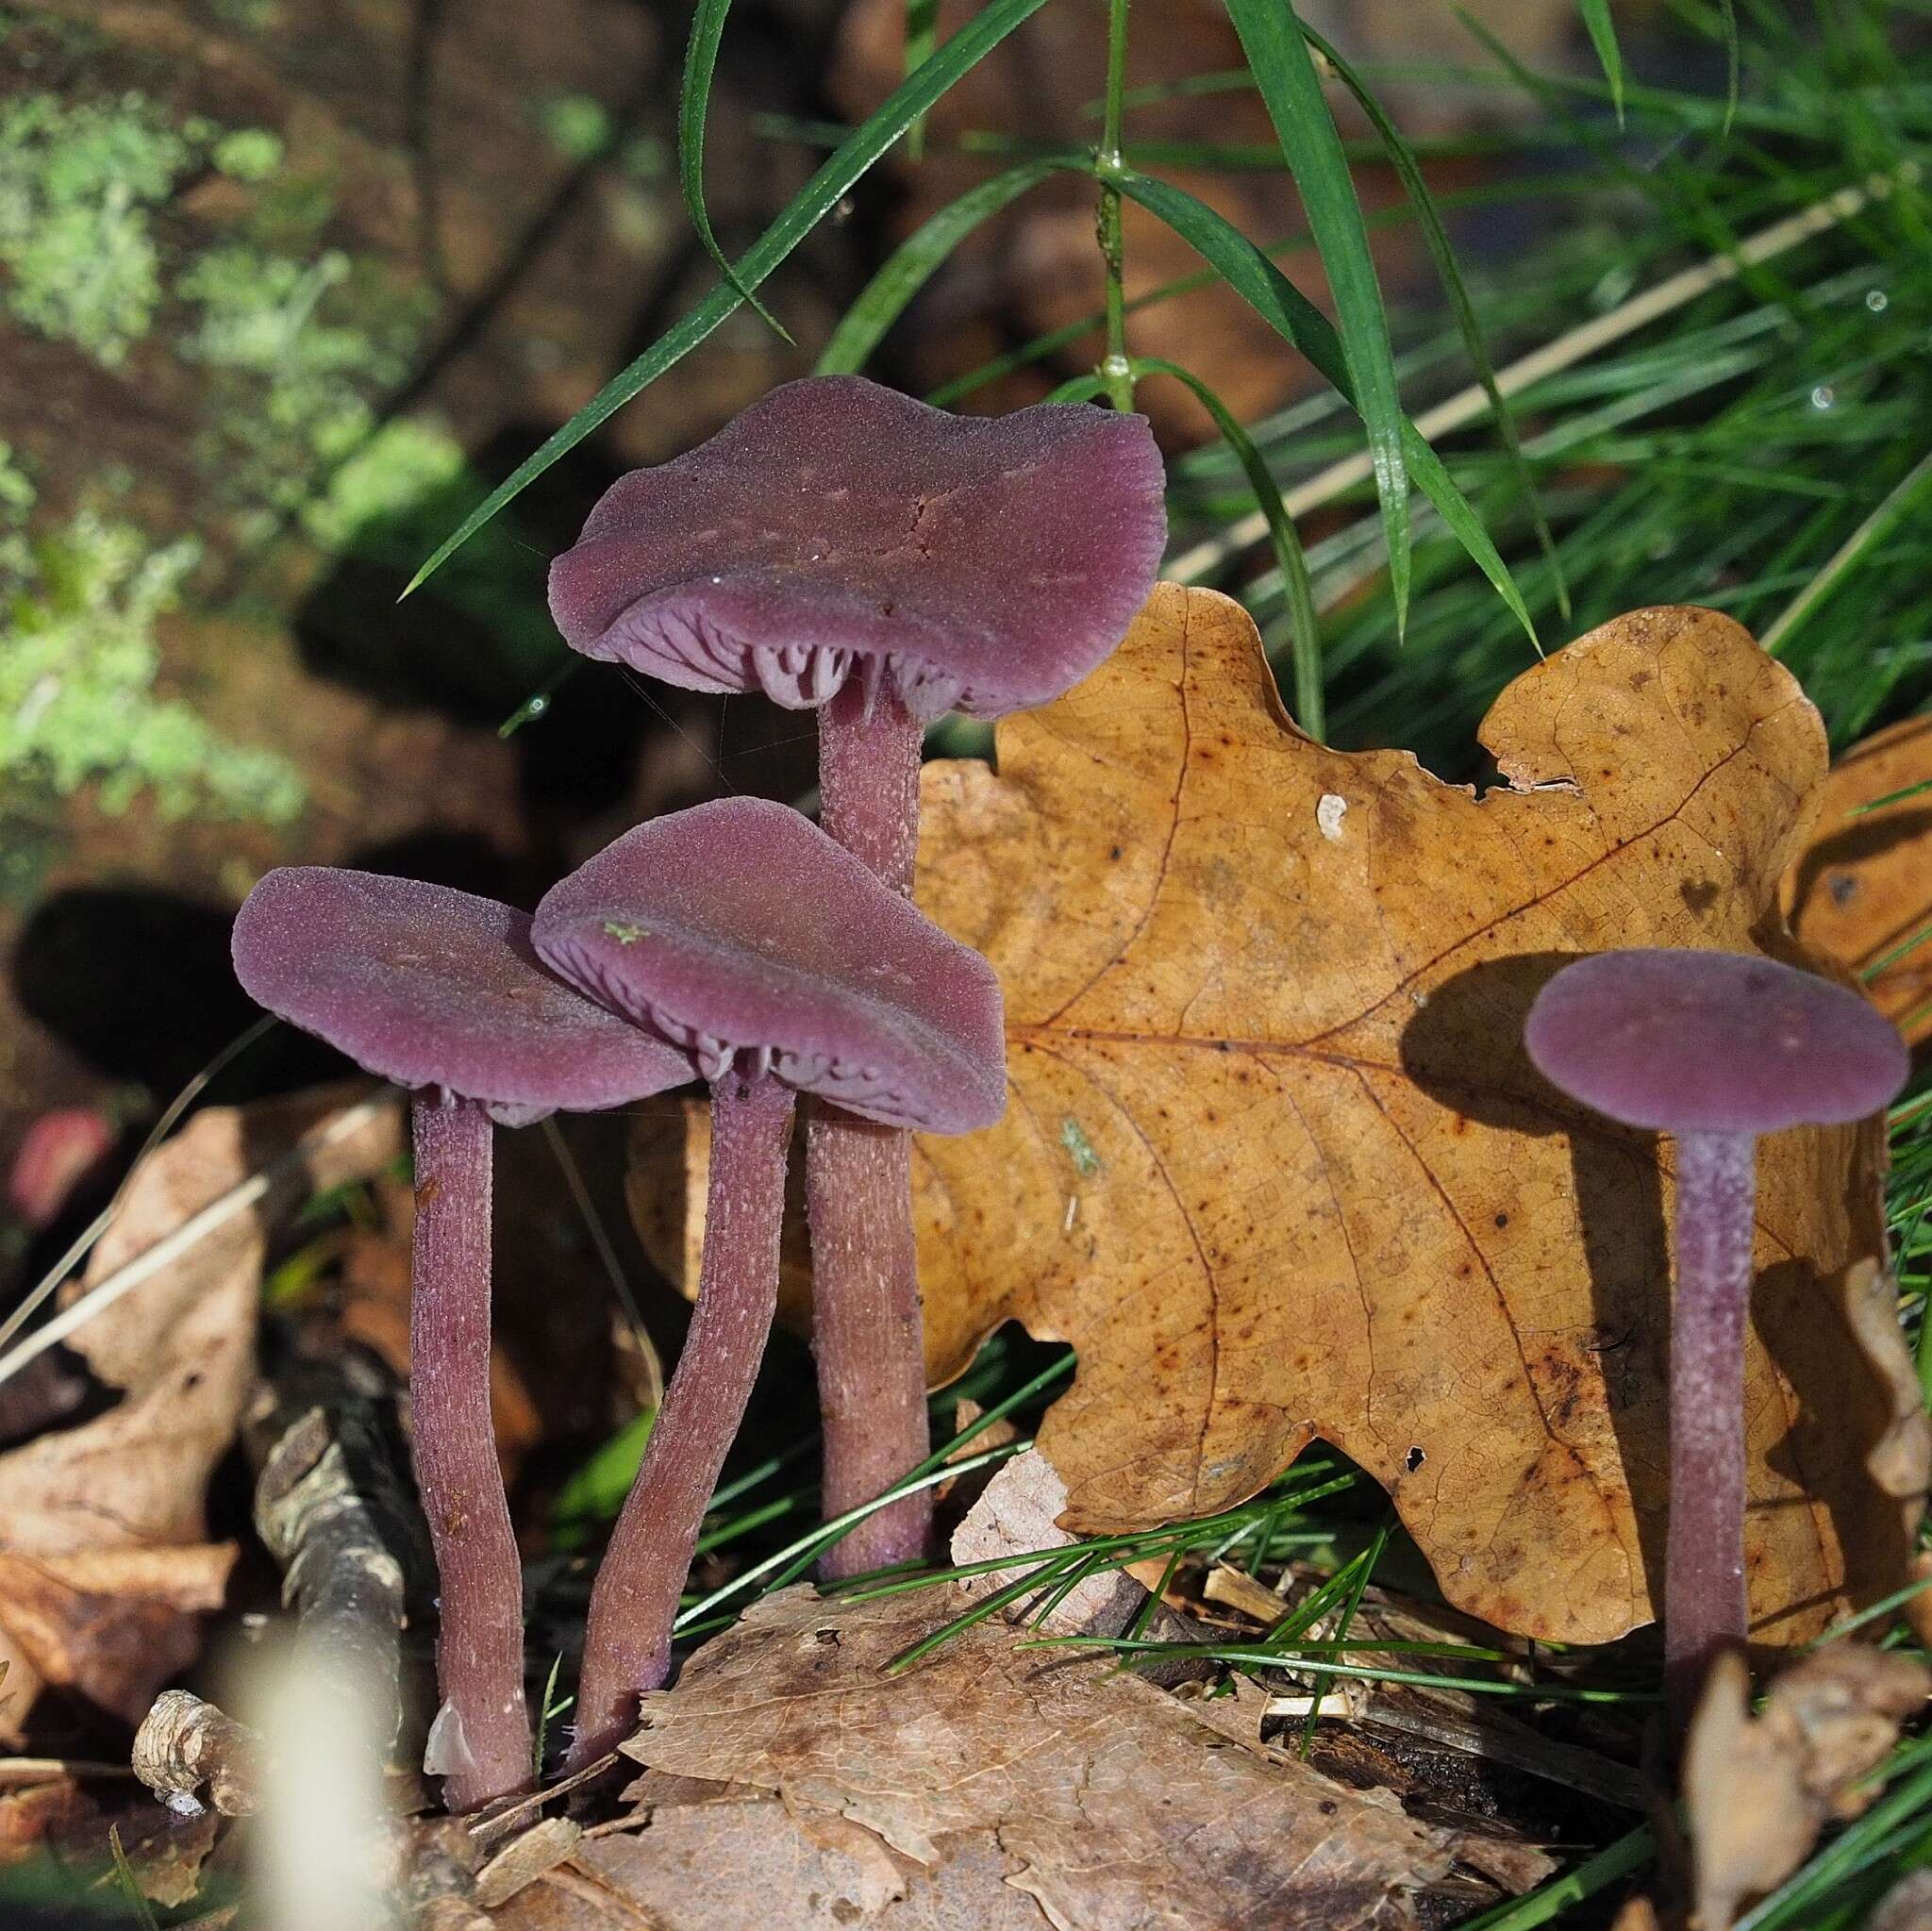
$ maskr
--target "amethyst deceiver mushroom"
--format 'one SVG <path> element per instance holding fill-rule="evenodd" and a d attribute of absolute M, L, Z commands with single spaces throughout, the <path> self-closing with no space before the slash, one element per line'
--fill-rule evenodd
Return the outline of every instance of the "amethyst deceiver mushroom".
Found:
<path fill-rule="evenodd" d="M 1714 1656 L 1745 1641 L 1743 1340 L 1753 1276 L 1756 1137 L 1793 1126 L 1846 1124 L 1873 1114 L 1895 1097 L 1908 1074 L 1908 1052 L 1895 1028 L 1858 994 L 1792 967 L 1758 957 L 1672 949 L 1629 949 L 1586 957 L 1557 971 L 1537 996 L 1525 1024 L 1524 1044 L 1535 1066 L 1558 1090 L 1622 1125 L 1672 1134 L 1675 1141 L 1675 1284 L 1671 1334 L 1670 1490 L 1663 1609 L 1667 1690 L 1680 1720 L 1688 1715 Z"/>
<path fill-rule="evenodd" d="M 624 836 L 555 888 L 538 907 L 532 938 L 545 962 L 590 994 L 695 1055 L 712 1088 L 711 1141 L 705 1244 L 695 1309 L 688 1338 L 591 1593 L 572 1762 L 588 1763 L 621 1738 L 641 1692 L 659 1687 L 668 1673 L 673 1619 L 705 1511 L 750 1394 L 775 1306 L 787 1143 L 796 1093 L 812 1093 L 871 1123 L 949 1134 L 971 1130 L 998 1119 L 1005 1102 L 1002 1002 L 993 972 L 802 816 L 770 802 L 736 797 L 653 820 Z"/>
<path fill-rule="evenodd" d="M 438 1756 L 449 1768 L 444 1793 L 462 1811 L 527 1786 L 533 1780 L 532 1741 L 525 1693 L 521 1570 L 489 1412 L 492 1125 L 526 1124 L 558 1108 L 603 1108 L 663 1090 L 693 1076 L 691 1055 L 641 1032 L 546 971 L 532 950 L 528 916 L 499 903 L 432 884 L 349 870 L 301 866 L 270 872 L 248 895 L 234 924 L 232 957 L 241 984 L 266 1009 L 331 1043 L 367 1070 L 410 1089 L 417 1208 L 412 1247 L 411 1397 L 415 1468 L 433 1542 L 440 1593 Z"/>
<path fill-rule="evenodd" d="M 622 477 L 596 505 L 577 543 L 552 566 L 549 601 L 559 630 L 575 649 L 700 691 L 762 691 L 782 706 L 819 711 L 823 827 L 900 893 L 911 893 L 924 727 L 949 709 L 989 719 L 1056 699 L 1100 664 L 1118 643 L 1153 587 L 1165 539 L 1162 465 L 1146 419 L 1086 407 L 1041 405 L 996 419 L 958 418 L 857 376 L 825 376 L 782 385 L 685 457 Z M 808 1185 L 815 1269 L 815 1339 L 824 1431 L 824 1496 L 828 1518 L 878 1495 L 928 1450 L 923 1347 L 906 1135 L 814 1111 L 808 1123 Z M 920 1555 L 930 1524 L 930 1498 L 920 1493 L 873 1516 L 825 1557 L 826 1573 L 846 1573 Z"/>

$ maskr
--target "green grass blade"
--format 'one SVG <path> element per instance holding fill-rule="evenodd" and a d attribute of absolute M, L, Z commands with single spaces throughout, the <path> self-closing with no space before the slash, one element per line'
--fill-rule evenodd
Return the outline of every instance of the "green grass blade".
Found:
<path fill-rule="evenodd" d="M 1536 1931 L 1536 1927 L 1556 1923 L 1572 1909 L 1648 1864 L 1654 1855 L 1654 1840 L 1647 1825 L 1627 1834 L 1571 1871 L 1518 1899 L 1506 1902 L 1466 1922 L 1462 1931 Z"/>
<path fill-rule="evenodd" d="M 1312 586 L 1299 535 L 1282 499 L 1281 490 L 1250 435 L 1221 398 L 1204 380 L 1174 362 L 1158 358 L 1134 359 L 1136 376 L 1159 373 L 1179 381 L 1191 391 L 1212 418 L 1220 434 L 1239 461 L 1269 525 L 1271 541 L 1290 597 L 1296 721 L 1307 735 L 1318 741 L 1324 741 L 1325 720 L 1319 628 Z"/>
<path fill-rule="evenodd" d="M 817 360 L 815 374 L 849 374 L 860 371 L 888 331 L 934 274 L 969 233 L 1050 175 L 1070 163 L 1065 159 L 1041 158 L 1024 162 L 974 187 L 930 217 L 894 251 L 847 309 Z"/>
<path fill-rule="evenodd" d="M 906 0 L 906 40 L 902 73 L 909 78 L 931 55 L 936 43 L 939 0 Z M 922 113 L 909 125 L 907 137 L 907 158 L 917 161 L 924 158 L 925 119 Z"/>
<path fill-rule="evenodd" d="M 1212 208 L 1180 188 L 1127 171 L 1119 178 L 1122 191 L 1168 225 L 1219 271 L 1224 280 L 1318 370 L 1355 407 L 1356 398 L 1336 328 L 1253 242 Z M 1472 506 L 1467 502 L 1428 442 L 1404 418 L 1402 427 L 1404 456 L 1408 472 L 1541 653 L 1534 624 L 1523 595 Z"/>
<path fill-rule="evenodd" d="M 1305 23 L 1302 31 L 1357 101 L 1374 130 L 1412 206 L 1473 368 L 1490 402 L 1491 412 L 1532 522 L 1537 540 L 1549 567 L 1560 614 L 1567 623 L 1572 613 L 1568 584 L 1529 467 L 1524 459 L 1512 413 L 1498 386 L 1487 339 L 1460 273 L 1450 241 L 1416 155 L 1358 73 L 1330 42 Z"/>
<path fill-rule="evenodd" d="M 1296 184 L 1334 296 L 1343 354 L 1367 433 L 1387 538 L 1398 633 L 1406 624 L 1410 580 L 1410 538 L 1404 425 L 1387 320 L 1354 180 L 1300 21 L 1289 0 L 1225 0 Z"/>
<path fill-rule="evenodd" d="M 1721 126 L 1721 138 L 1728 138 L 1737 115 L 1740 91 L 1741 47 L 1734 0 L 1719 0 L 1722 14 L 1726 58 L 1726 92 L 1724 117 Z"/>
<path fill-rule="evenodd" d="M 900 138 L 912 122 L 1004 39 L 1045 4 L 1045 0 L 994 0 L 955 35 L 839 146 L 736 266 L 738 284 L 754 290 L 782 263 L 856 183 Z M 738 287 L 724 282 L 608 383 L 476 507 L 422 566 L 403 594 L 420 587 L 461 545 L 535 479 L 649 384 L 677 363 L 743 304 Z"/>
<path fill-rule="evenodd" d="M 1621 50 L 1607 0 L 1579 0 L 1580 11 L 1609 89 L 1619 128 L 1624 125 L 1624 70 Z"/>
<path fill-rule="evenodd" d="M 793 338 L 741 280 L 715 238 L 704 193 L 704 157 L 708 100 L 730 0 L 697 0 L 682 70 L 676 135 L 680 181 L 688 216 L 705 250 L 736 291 L 789 345 Z"/>
<path fill-rule="evenodd" d="M 1778 655 L 1790 637 L 1842 583 L 1874 556 L 1900 524 L 1932 478 L 1932 452 L 1924 457 L 1868 516 L 1763 634 L 1761 643 L 1768 655 Z"/>

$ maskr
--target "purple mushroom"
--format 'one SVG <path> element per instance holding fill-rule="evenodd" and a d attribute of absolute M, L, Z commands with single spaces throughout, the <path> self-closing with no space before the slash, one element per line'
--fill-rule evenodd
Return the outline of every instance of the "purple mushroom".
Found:
<path fill-rule="evenodd" d="M 815 1093 L 870 1123 L 947 1134 L 992 1124 L 1005 1107 L 1004 1044 L 999 984 L 985 959 L 949 937 L 808 820 L 777 804 L 739 797 L 661 817 L 624 836 L 551 891 L 538 909 L 532 938 L 544 961 L 587 992 L 695 1056 L 712 1089 L 712 1135 L 705 1246 L 693 1323 L 591 1594 L 572 1762 L 587 1763 L 621 1738 L 641 1694 L 668 1675 L 672 1623 L 705 1510 L 748 1400 L 775 1306 L 786 1150 L 796 1092 Z"/>
<path fill-rule="evenodd" d="M 1086 407 L 1037 406 L 999 419 L 957 418 L 856 376 L 801 379 L 774 391 L 695 451 L 615 483 L 550 575 L 551 610 L 575 649 L 700 691 L 764 691 L 777 703 L 820 713 L 822 825 L 897 891 L 911 893 L 924 727 L 951 708 L 988 719 L 1055 699 L 1105 660 L 1152 590 L 1165 539 L 1162 463 L 1145 419 Z M 832 1517 L 879 1494 L 928 1451 L 924 1359 L 906 1136 L 815 1108 L 808 1121 L 808 1184 L 816 1278 L 815 1336 L 824 1427 L 824 1507 Z M 874 1515 L 830 1553 L 824 1567 L 834 1575 L 918 1556 L 929 1530 L 930 1499 L 921 1493 Z"/>
<path fill-rule="evenodd" d="M 1896 1029 L 1855 991 L 1759 956 L 1641 948 L 1588 957 L 1558 971 L 1537 996 L 1525 1024 L 1525 1046 L 1537 1069 L 1564 1093 L 1623 1125 L 1673 1134 L 1676 1144 L 1675 1287 L 1671 1339 L 1670 1491 L 1664 1594 L 1666 1687 L 1680 1720 L 1688 1715 L 1713 1657 L 1745 1642 L 1748 1616 L 1744 1567 L 1743 1337 L 1753 1275 L 1756 1137 L 1797 1125 L 1852 1123 L 1885 1107 L 1906 1081 L 1909 1056 Z"/>
<path fill-rule="evenodd" d="M 529 1785 L 534 1775 L 524 1681 L 521 1570 L 489 1412 L 492 1124 L 525 1124 L 558 1107 L 599 1109 L 689 1081 L 692 1057 L 662 1040 L 645 1036 L 546 971 L 531 948 L 529 917 L 504 905 L 436 885 L 348 870 L 308 867 L 272 871 L 251 891 L 235 922 L 232 956 L 241 983 L 262 1007 L 332 1044 L 370 1071 L 411 1089 L 417 1211 L 412 1252 L 411 1383 L 415 1466 L 436 1556 L 441 1602 L 438 1670 L 443 1704 L 437 1735 L 451 1807 L 464 1811 Z"/>

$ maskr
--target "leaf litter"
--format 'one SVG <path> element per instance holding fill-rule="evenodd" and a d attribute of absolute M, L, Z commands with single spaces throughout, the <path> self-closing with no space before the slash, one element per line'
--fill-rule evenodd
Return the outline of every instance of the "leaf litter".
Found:
<path fill-rule="evenodd" d="M 63 1686 L 130 1724 L 140 1722 L 158 1687 L 198 1653 L 202 1619 L 221 1606 L 237 1546 L 207 1540 L 206 1493 L 211 1472 L 234 1441 L 255 1373 L 257 1314 L 272 1197 L 219 1225 L 75 1332 L 68 1342 L 100 1384 L 120 1397 L 94 1419 L 47 1432 L 0 1456 L 0 1655 L 9 1689 L 0 1725 L 17 1734 L 42 1685 Z M 330 1144 L 325 1130 L 346 1104 L 341 1090 L 252 1106 L 207 1108 L 141 1168 L 69 1302 L 108 1278 L 244 1180 L 307 1142 L 319 1148 L 281 1193 L 282 1202 L 380 1168 L 399 1147 L 395 1110 L 374 1111 L 360 1131 Z"/>
<path fill-rule="evenodd" d="M 738 1923 L 1083 1926 L 1152 1922 L 1221 1930 L 1413 1925 L 1413 1894 L 1449 1876 L 1455 1858 L 1448 1835 L 1408 1818 L 1387 1793 L 1354 1790 L 1284 1752 L 1242 1746 L 1172 1693 L 1097 1658 L 1025 1648 L 1024 1633 L 983 1622 L 897 1674 L 891 1661 L 941 1625 L 956 1606 L 928 1593 L 834 1604 L 801 1586 L 773 1594 L 693 1656 L 675 1688 L 645 1698 L 640 1732 L 625 1748 L 648 1773 L 629 1794 L 629 1823 L 577 1847 L 565 1866 L 526 1889 L 497 1920 L 516 1931 L 558 1931 L 622 1919 L 609 1892 L 664 1931 Z"/>

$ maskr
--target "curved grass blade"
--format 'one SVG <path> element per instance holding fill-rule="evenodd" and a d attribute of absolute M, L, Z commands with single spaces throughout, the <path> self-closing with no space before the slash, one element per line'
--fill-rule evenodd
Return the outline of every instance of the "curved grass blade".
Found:
<path fill-rule="evenodd" d="M 1045 4 L 1045 0 L 992 0 L 840 144 L 737 265 L 737 283 L 753 290 L 775 270 L 919 116 L 1005 38 Z M 450 556 L 538 476 L 708 337 L 744 302 L 738 286 L 722 283 L 647 350 L 624 369 L 475 508 L 421 567 L 403 595 L 419 588 Z"/>
<path fill-rule="evenodd" d="M 1359 408 L 1335 327 L 1259 249 L 1221 215 L 1182 189 L 1127 170 L 1119 176 L 1121 191 L 1166 224 L 1216 268 L 1225 281 L 1359 411 Z M 1474 508 L 1462 495 L 1429 442 L 1403 417 L 1401 430 L 1406 469 L 1509 608 L 1541 656 L 1541 645 L 1526 603 Z"/>
<path fill-rule="evenodd" d="M 1096 374 L 1089 373 L 1071 377 L 1054 389 L 1043 400 L 1046 404 L 1067 406 L 1093 402 L 1105 394 L 1108 386 L 1106 378 Z"/>
<path fill-rule="evenodd" d="M 1068 165 L 1086 165 L 1084 156 L 1029 160 L 978 184 L 931 216 L 894 251 L 847 309 L 815 363 L 815 374 L 849 374 L 860 371 L 888 331 L 941 264 L 973 230 L 1050 175 Z"/>
<path fill-rule="evenodd" d="M 1325 719 L 1319 626 L 1311 581 L 1297 530 L 1286 508 L 1279 486 L 1251 436 L 1215 391 L 1201 378 L 1169 359 L 1134 358 L 1135 375 L 1162 374 L 1181 382 L 1206 408 L 1241 467 L 1268 524 L 1271 540 L 1289 597 L 1295 691 L 1294 716 L 1303 732 L 1317 741 L 1324 741 Z"/>
<path fill-rule="evenodd" d="M 1224 0 L 1262 95 L 1305 208 L 1335 301 L 1342 349 L 1367 434 L 1387 539 L 1398 635 L 1406 625 L 1410 579 L 1410 535 L 1402 413 L 1386 316 L 1349 165 L 1300 21 L 1290 0 Z"/>
<path fill-rule="evenodd" d="M 1539 545 L 1548 566 L 1560 614 L 1567 623 L 1572 615 L 1566 576 L 1531 472 L 1524 457 L 1512 412 L 1500 390 L 1487 340 L 1457 266 L 1446 230 L 1413 150 L 1357 72 L 1327 40 L 1304 22 L 1303 34 L 1352 94 L 1375 131 L 1413 208 L 1472 365 L 1489 402 L 1500 437 L 1530 516 Z"/>
<path fill-rule="evenodd" d="M 705 250 L 737 291 L 789 345 L 793 339 L 771 312 L 741 281 L 715 238 L 704 193 L 704 157 L 708 99 L 730 0 L 697 0 L 682 69 L 676 135 L 680 179 L 687 213 Z"/>
<path fill-rule="evenodd" d="M 1607 0 L 1579 0 L 1580 11 L 1609 89 L 1619 128 L 1624 126 L 1624 69 L 1621 51 Z"/>

